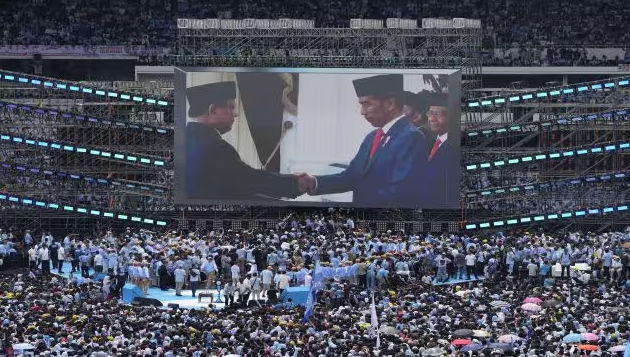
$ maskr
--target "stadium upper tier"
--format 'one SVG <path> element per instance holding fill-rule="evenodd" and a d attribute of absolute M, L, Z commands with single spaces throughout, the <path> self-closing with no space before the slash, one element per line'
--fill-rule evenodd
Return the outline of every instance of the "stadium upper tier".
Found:
<path fill-rule="evenodd" d="M 223 1 L 195 1 L 189 0 L 173 1 L 151 0 L 132 2 L 117 0 L 105 2 L 83 2 L 76 0 L 58 0 L 56 6 L 50 6 L 45 0 L 11 1 L 0 9 L 0 16 L 5 19 L 0 41 L 2 45 L 119 45 L 170 48 L 176 42 L 176 18 L 292 18 L 313 19 L 316 27 L 348 27 L 351 18 L 379 19 L 392 18 L 418 19 L 423 18 L 465 18 L 480 19 L 484 30 L 483 46 L 486 50 L 483 63 L 495 65 L 613 65 L 630 59 L 627 45 L 630 41 L 630 36 L 620 24 L 630 13 L 630 1 L 618 0 L 574 4 L 563 1 L 553 2 L 536 0 L 523 3 L 515 1 L 492 2 L 477 0 L 453 1 L 409 1 L 387 0 L 376 2 L 328 0 L 320 1 L 299 0 L 287 2 L 265 0 L 245 2 Z M 618 51 L 589 51 L 587 47 L 615 47 Z M 156 51 L 146 57 L 155 57 Z"/>

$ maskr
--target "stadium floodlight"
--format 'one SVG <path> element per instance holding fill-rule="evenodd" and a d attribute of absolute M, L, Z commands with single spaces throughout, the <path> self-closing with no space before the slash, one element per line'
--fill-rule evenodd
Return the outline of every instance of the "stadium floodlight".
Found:
<path fill-rule="evenodd" d="M 493 224 L 493 226 L 502 226 L 504 225 L 504 221 L 494 221 Z"/>
<path fill-rule="evenodd" d="M 591 89 L 602 89 L 602 85 L 600 84 L 595 84 L 591 86 Z"/>
<path fill-rule="evenodd" d="M 510 103 L 511 102 L 518 101 L 520 100 L 520 96 L 513 96 L 509 98 Z"/>
<path fill-rule="evenodd" d="M 545 217 L 542 215 L 538 215 L 540 216 L 535 216 L 534 219 L 534 221 L 541 221 L 545 220 Z"/>
<path fill-rule="evenodd" d="M 533 97 L 533 95 L 531 94 L 526 94 L 522 96 L 523 100 L 525 100 L 532 99 Z"/>
<path fill-rule="evenodd" d="M 87 209 L 83 208 L 77 208 L 77 212 L 82 213 L 87 213 Z"/>
<path fill-rule="evenodd" d="M 575 214 L 576 217 L 584 216 L 586 215 L 586 211 L 582 210 L 578 211 L 576 211 Z"/>
<path fill-rule="evenodd" d="M 531 218 L 529 217 L 522 217 L 521 219 L 520 217 L 520 222 L 522 223 L 526 223 L 531 222 Z"/>

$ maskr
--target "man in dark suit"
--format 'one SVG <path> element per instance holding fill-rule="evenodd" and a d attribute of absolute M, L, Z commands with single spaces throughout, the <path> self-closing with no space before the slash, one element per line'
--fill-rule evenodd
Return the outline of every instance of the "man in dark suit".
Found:
<path fill-rule="evenodd" d="M 190 199 L 262 200 L 266 196 L 296 198 L 299 194 L 296 176 L 280 174 L 252 168 L 242 161 L 238 152 L 220 136 L 230 131 L 234 122 L 234 113 L 236 93 L 236 82 L 219 82 L 187 88 L 187 97 L 190 105 L 188 115 L 191 119 L 186 126 L 186 191 Z"/>
<path fill-rule="evenodd" d="M 459 154 L 459 148 L 448 137 L 449 126 L 448 95 L 441 93 L 432 93 L 429 97 L 428 124 L 434 140 L 428 156 L 428 165 L 426 173 L 426 184 L 429 194 L 429 206 L 436 208 L 457 208 L 459 204 L 459 193 L 460 189 L 459 180 L 460 171 Z"/>
<path fill-rule="evenodd" d="M 361 113 L 370 124 L 376 128 L 365 137 L 356 155 L 344 171 L 337 174 L 313 177 L 305 174 L 300 177 L 300 187 L 313 195 L 317 195 L 353 191 L 353 204 L 363 207 L 422 207 L 424 202 L 424 193 L 420 183 L 427 159 L 427 146 L 425 137 L 409 120 L 402 112 L 404 99 L 403 78 L 400 74 L 374 76 L 353 81 L 354 86 L 361 109 Z"/>

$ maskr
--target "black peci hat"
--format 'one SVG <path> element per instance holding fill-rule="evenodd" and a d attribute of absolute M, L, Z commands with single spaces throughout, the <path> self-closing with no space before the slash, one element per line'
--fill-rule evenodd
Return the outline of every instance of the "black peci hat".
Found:
<path fill-rule="evenodd" d="M 389 74 L 387 75 L 380 75 L 354 80 L 353 83 L 357 97 L 367 96 L 386 97 L 400 97 L 403 93 L 403 76 L 400 74 Z"/>
<path fill-rule="evenodd" d="M 186 93 L 190 107 L 189 106 L 188 116 L 193 118 L 204 114 L 212 104 L 225 104 L 230 99 L 236 98 L 236 87 L 235 82 L 223 82 L 211 83 L 187 88 Z"/>

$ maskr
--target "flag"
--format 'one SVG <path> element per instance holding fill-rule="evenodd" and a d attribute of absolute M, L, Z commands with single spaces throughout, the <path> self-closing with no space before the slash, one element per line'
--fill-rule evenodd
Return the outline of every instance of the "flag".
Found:
<path fill-rule="evenodd" d="M 317 292 L 318 292 L 322 285 L 323 275 L 318 261 L 316 263 L 313 274 L 313 280 L 312 280 L 308 295 L 303 319 L 303 323 L 307 323 L 314 311 L 314 306 Z"/>
<path fill-rule="evenodd" d="M 376 348 L 380 348 L 380 337 L 378 320 L 374 299 L 374 293 L 372 293 L 372 302 L 370 307 L 371 317 L 371 328 L 374 334 L 375 332 L 376 334 L 377 340 L 376 344 Z"/>

